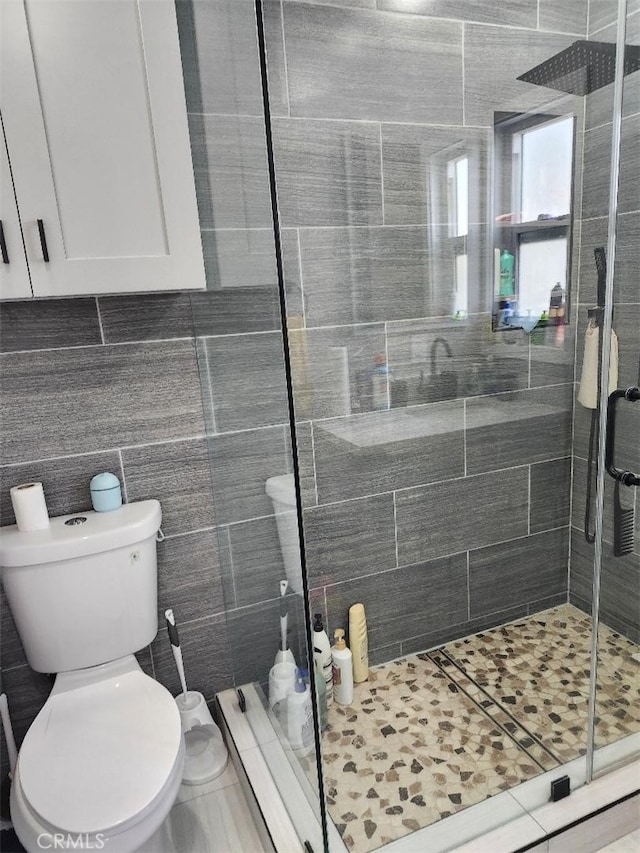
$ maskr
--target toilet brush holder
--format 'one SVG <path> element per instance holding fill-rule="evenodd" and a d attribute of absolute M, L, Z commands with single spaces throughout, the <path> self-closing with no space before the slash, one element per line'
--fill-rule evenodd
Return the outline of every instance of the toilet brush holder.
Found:
<path fill-rule="evenodd" d="M 218 777 L 225 769 L 228 758 L 228 752 L 220 731 L 213 719 L 202 693 L 195 691 L 188 691 L 187 693 L 178 695 L 175 700 L 180 713 L 182 729 L 185 740 L 185 761 L 183 773 L 183 784 L 196 785 L 207 783 Z"/>

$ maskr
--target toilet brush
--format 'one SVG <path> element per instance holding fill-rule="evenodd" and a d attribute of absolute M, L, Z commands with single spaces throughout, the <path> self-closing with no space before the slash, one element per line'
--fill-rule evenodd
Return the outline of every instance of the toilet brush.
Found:
<path fill-rule="evenodd" d="M 183 659 L 179 640 L 179 636 L 173 610 L 170 608 L 165 611 L 165 616 L 169 638 L 171 645 L 179 676 L 182 689 L 183 696 L 186 702 L 187 686 L 185 676 Z"/>
<path fill-rule="evenodd" d="M 288 583 L 287 579 L 280 581 L 280 645 L 275 658 L 275 664 L 287 662 L 295 664 L 295 658 L 292 651 L 288 646 L 288 612 L 286 595 L 288 590 Z"/>
<path fill-rule="evenodd" d="M 11 722 L 9 714 L 8 701 L 5 693 L 1 693 L 0 698 L 0 714 L 9 761 L 10 771 L 7 777 L 3 779 L 1 784 L 0 805 L 0 815 L 3 820 L 10 818 L 9 806 L 9 798 L 11 783 L 15 770 L 17 758 L 17 751 Z"/>

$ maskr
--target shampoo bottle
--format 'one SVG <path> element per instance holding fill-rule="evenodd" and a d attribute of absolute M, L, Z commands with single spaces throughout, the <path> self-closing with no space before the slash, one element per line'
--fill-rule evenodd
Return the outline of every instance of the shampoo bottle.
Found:
<path fill-rule="evenodd" d="M 332 658 L 330 642 L 327 634 L 323 626 L 321 613 L 314 614 L 313 637 L 313 655 L 325 680 L 326 688 L 326 700 L 327 706 L 330 706 L 333 700 L 333 687 Z"/>
<path fill-rule="evenodd" d="M 343 629 L 337 629 L 334 633 L 335 643 L 331 650 L 333 665 L 333 685 L 335 701 L 339 704 L 348 705 L 353 701 L 353 674 L 352 653 L 347 647 L 344 639 L 345 633 Z"/>
<path fill-rule="evenodd" d="M 309 686 L 305 684 L 298 670 L 298 676 L 296 680 L 295 689 L 288 694 L 287 701 L 287 732 L 289 743 L 293 750 L 303 753 L 311 747 L 313 739 L 313 716 Z"/>
<path fill-rule="evenodd" d="M 353 659 L 353 679 L 356 684 L 367 680 L 369 674 L 367 629 L 365 612 L 363 604 L 357 603 L 350 607 L 349 612 L 349 637 L 352 657 Z"/>

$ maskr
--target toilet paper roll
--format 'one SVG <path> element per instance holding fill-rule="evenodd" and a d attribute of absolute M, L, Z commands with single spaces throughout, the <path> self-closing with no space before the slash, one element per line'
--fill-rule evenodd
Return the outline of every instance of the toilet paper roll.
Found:
<path fill-rule="evenodd" d="M 49 525 L 49 517 L 42 482 L 34 482 L 17 485 L 10 489 L 10 494 L 18 529 L 22 532 L 29 532 L 47 529 Z"/>

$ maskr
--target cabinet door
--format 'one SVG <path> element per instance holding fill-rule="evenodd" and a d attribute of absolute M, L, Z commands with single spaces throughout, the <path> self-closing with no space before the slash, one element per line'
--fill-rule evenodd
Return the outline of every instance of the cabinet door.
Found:
<path fill-rule="evenodd" d="M 0 7 L 3 118 L 35 297 L 46 296 L 203 288 L 205 281 L 175 13 L 173 0 L 2 0 Z"/>
<path fill-rule="evenodd" d="M 32 294 L 31 286 L 22 237 L 20 224 L 9 165 L 4 135 L 0 128 L 0 299 L 30 298 Z"/>

